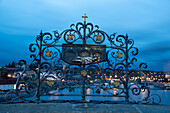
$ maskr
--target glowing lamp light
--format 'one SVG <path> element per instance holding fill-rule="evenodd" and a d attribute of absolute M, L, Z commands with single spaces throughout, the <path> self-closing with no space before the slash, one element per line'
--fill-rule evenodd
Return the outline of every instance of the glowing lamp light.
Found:
<path fill-rule="evenodd" d="M 89 75 L 86 76 L 89 78 L 91 78 L 91 76 Z"/>
<path fill-rule="evenodd" d="M 10 74 L 8 74 L 7 77 L 12 77 L 12 75 Z"/>
<path fill-rule="evenodd" d="M 99 35 L 96 36 L 96 41 L 101 41 L 102 37 Z"/>
<path fill-rule="evenodd" d="M 122 58 L 123 56 L 123 54 L 119 52 L 117 54 L 117 58 Z"/>
<path fill-rule="evenodd" d="M 141 89 L 142 92 L 145 92 L 145 89 Z"/>
<path fill-rule="evenodd" d="M 48 51 L 50 50 L 46 51 L 45 55 L 48 57 L 51 57 L 52 53 L 52 51 Z"/>
<path fill-rule="evenodd" d="M 70 34 L 67 35 L 67 40 L 73 40 L 73 36 Z"/>
<path fill-rule="evenodd" d="M 92 79 L 90 82 L 91 83 L 93 83 Z"/>

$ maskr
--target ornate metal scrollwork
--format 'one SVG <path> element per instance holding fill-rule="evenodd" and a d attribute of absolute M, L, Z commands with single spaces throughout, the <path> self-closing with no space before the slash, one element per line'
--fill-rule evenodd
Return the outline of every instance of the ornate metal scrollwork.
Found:
<path fill-rule="evenodd" d="M 86 96 L 125 97 L 126 101 L 130 99 L 135 102 L 139 102 L 143 101 L 148 102 L 153 101 L 150 103 L 160 103 L 150 98 L 155 95 L 150 95 L 150 88 L 147 86 L 138 84 L 135 80 L 135 83 L 130 85 L 129 77 L 132 76 L 133 69 L 135 69 L 136 75 L 141 73 L 142 68 L 147 68 L 146 63 L 142 63 L 138 66 L 134 65 L 137 61 L 136 55 L 138 54 L 138 48 L 134 47 L 134 41 L 128 38 L 128 35 L 116 35 L 116 33 L 109 35 L 105 32 L 99 29 L 99 26 L 95 25 L 95 27 L 92 23 L 88 23 L 87 24 L 85 20 L 84 23 L 80 22 L 76 24 L 72 24 L 69 29 L 67 29 L 60 33 L 58 31 L 54 31 L 54 36 L 50 33 L 45 33 L 41 32 L 36 38 L 36 43 L 30 44 L 29 49 L 32 53 L 30 56 L 34 60 L 28 65 L 24 63 L 25 67 L 24 70 L 19 76 L 16 85 L 16 91 L 15 93 L 21 100 L 30 102 L 33 101 L 40 101 L 40 96 L 47 96 L 51 95 L 58 96 L 82 96 L 82 100 L 84 100 Z M 145 97 L 140 100 L 135 100 L 136 98 L 130 96 L 140 96 L 141 94 L 146 92 Z M 92 44 L 87 44 L 88 41 L 94 43 Z M 65 42 L 61 45 L 60 40 Z M 83 40 L 81 45 L 79 40 Z M 98 45 L 100 44 L 106 44 L 104 45 Z M 108 42 L 110 43 L 103 43 Z"/>

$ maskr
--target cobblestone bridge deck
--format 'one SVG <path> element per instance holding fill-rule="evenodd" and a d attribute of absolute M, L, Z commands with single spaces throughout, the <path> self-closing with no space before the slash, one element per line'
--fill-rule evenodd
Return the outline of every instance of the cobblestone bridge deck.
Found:
<path fill-rule="evenodd" d="M 45 103 L 36 104 L 32 104 L 33 103 L 29 104 L 0 104 L 0 112 L 3 113 L 10 113 L 14 112 L 19 113 L 35 112 L 33 113 L 40 112 L 53 112 L 59 113 L 57 112 L 78 113 L 83 113 L 106 112 L 123 113 L 170 113 L 170 106 L 166 105 L 152 105 L 134 104 L 94 104 L 90 103 L 84 104 L 79 104 L 61 103 L 49 103 L 43 104 Z"/>

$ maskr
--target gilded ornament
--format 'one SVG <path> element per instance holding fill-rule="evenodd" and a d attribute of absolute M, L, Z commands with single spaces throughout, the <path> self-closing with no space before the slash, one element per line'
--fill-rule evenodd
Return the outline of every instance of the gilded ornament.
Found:
<path fill-rule="evenodd" d="M 48 51 L 50 50 L 46 51 L 45 55 L 48 57 L 51 57 L 52 53 L 52 51 Z"/>
<path fill-rule="evenodd" d="M 115 87 L 119 87 L 120 84 L 119 81 L 115 81 L 114 84 Z"/>
<path fill-rule="evenodd" d="M 88 71 L 85 70 L 81 71 L 81 74 L 84 76 L 88 75 L 87 74 L 87 72 Z"/>
<path fill-rule="evenodd" d="M 73 36 L 70 34 L 67 35 L 67 40 L 73 40 Z"/>
<path fill-rule="evenodd" d="M 102 37 L 99 35 L 96 36 L 96 41 L 101 41 Z"/>
<path fill-rule="evenodd" d="M 47 84 L 50 86 L 53 86 L 54 82 L 55 81 L 50 80 L 48 82 L 47 80 Z"/>
<path fill-rule="evenodd" d="M 123 54 L 119 52 L 117 54 L 117 58 L 122 58 L 123 56 Z"/>

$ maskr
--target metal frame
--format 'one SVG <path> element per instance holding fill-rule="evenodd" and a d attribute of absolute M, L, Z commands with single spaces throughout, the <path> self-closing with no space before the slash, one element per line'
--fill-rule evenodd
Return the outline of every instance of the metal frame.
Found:
<path fill-rule="evenodd" d="M 16 83 L 16 91 L 6 95 L 6 98 L 13 93 L 17 95 L 17 97 L 10 99 L 6 99 L 10 102 L 12 102 L 19 98 L 21 100 L 25 102 L 43 102 L 40 97 L 43 96 L 81 96 L 82 100 L 81 101 L 85 102 L 87 96 L 92 96 L 115 97 L 125 97 L 125 102 L 143 102 L 147 103 L 149 102 L 153 104 L 160 102 L 160 97 L 157 94 L 156 96 L 159 100 L 158 102 L 154 101 L 150 92 L 147 82 L 144 82 L 144 84 L 139 84 L 135 81 L 133 84 L 129 84 L 129 76 L 134 73 L 142 75 L 141 70 L 147 68 L 147 63 L 142 63 L 138 66 L 135 65 L 135 62 L 137 62 L 137 58 L 135 57 L 138 53 L 138 48 L 134 47 L 134 41 L 127 36 L 129 35 L 120 35 L 116 36 L 116 33 L 109 35 L 105 32 L 99 29 L 99 28 L 96 24 L 95 26 L 91 23 L 86 23 L 87 16 L 85 14 L 84 18 L 84 22 L 78 22 L 76 25 L 72 24 L 69 29 L 67 29 L 60 33 L 58 31 L 54 31 L 54 36 L 50 33 L 43 33 L 42 30 L 36 38 L 36 43 L 30 44 L 29 50 L 33 53 L 29 56 L 34 59 L 28 66 L 23 60 L 19 63 L 25 65 L 23 72 L 19 76 Z M 80 43 L 82 39 L 82 46 L 88 46 L 87 42 L 91 42 L 94 45 L 107 44 L 106 49 L 106 61 L 100 62 L 93 62 L 90 64 L 68 64 L 62 60 L 62 55 L 61 46 L 60 40 L 65 42 L 66 44 L 73 45 L 73 47 L 76 42 Z M 134 95 L 138 96 L 143 92 L 147 93 L 146 97 L 142 98 L 142 100 L 138 101 L 131 97 L 130 93 Z M 68 40 L 66 36 L 71 33 L 73 40 Z M 78 94 L 71 93 L 77 89 L 82 91 Z M 62 93 L 63 89 L 69 91 L 69 93 Z M 94 93 L 88 94 L 86 90 L 89 90 Z M 99 35 L 101 39 L 97 40 L 95 37 Z M 51 54 L 46 57 L 47 50 Z M 105 92 L 105 94 L 100 94 L 101 91 Z M 39 66 L 35 68 L 36 66 L 33 66 L 33 64 Z M 118 82 L 115 78 L 120 80 Z M 136 71 L 131 70 L 135 69 Z M 119 58 L 118 53 L 120 56 Z"/>

